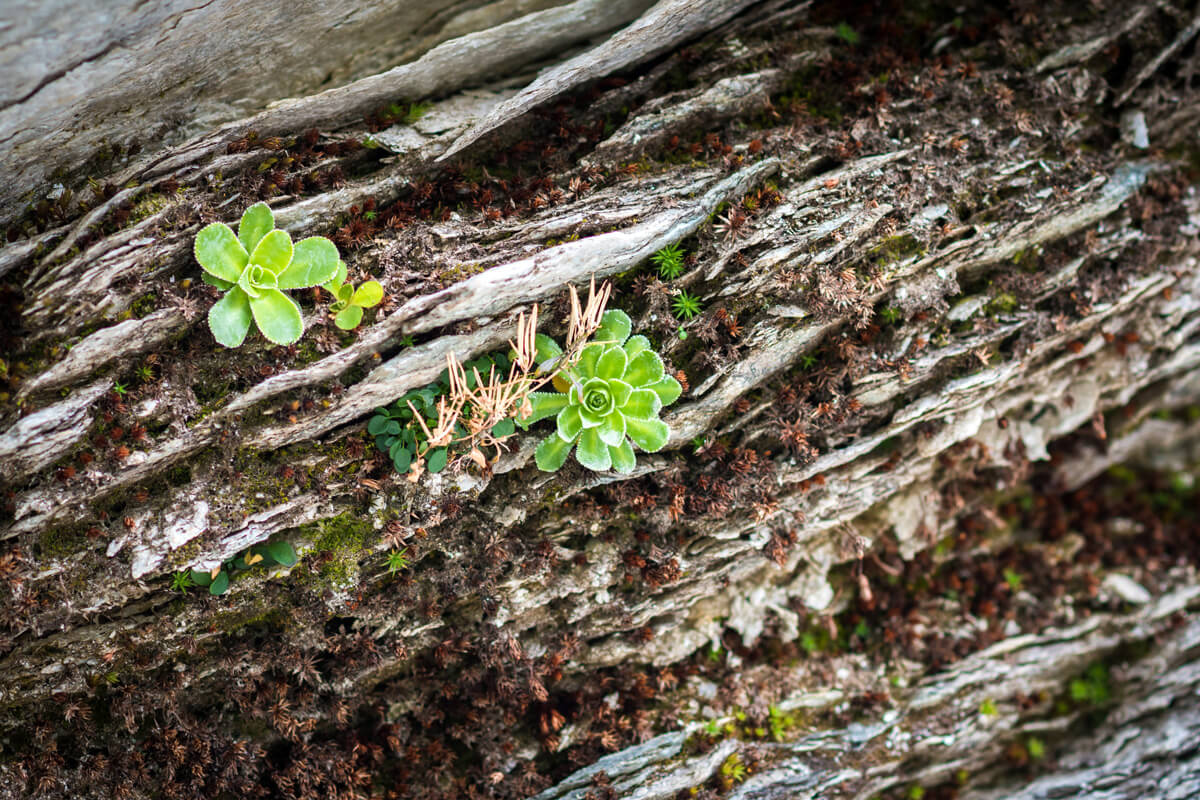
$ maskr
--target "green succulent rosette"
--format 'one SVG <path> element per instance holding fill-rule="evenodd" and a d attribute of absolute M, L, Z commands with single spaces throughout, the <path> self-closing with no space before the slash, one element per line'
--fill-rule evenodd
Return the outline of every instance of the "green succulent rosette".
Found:
<path fill-rule="evenodd" d="M 676 401 L 683 391 L 677 379 L 665 374 L 663 362 L 644 335 L 630 336 L 632 324 L 627 314 L 619 310 L 609 310 L 603 315 L 602 324 L 583 351 L 578 362 L 555 377 L 556 392 L 537 392 L 530 395 L 531 413 L 517 422 L 524 428 L 549 416 L 556 416 L 557 431 L 540 443 L 534 456 L 539 469 L 552 473 L 564 464 L 573 446 L 579 464 L 594 471 L 614 470 L 628 475 L 636 466 L 634 446 L 646 452 L 657 452 L 666 444 L 671 430 L 658 416 L 662 408 Z M 562 348 L 549 336 L 537 335 L 537 358 L 544 368 L 550 368 L 562 355 Z"/>
<path fill-rule="evenodd" d="M 204 270 L 203 281 L 226 292 L 209 311 L 208 322 L 215 339 L 225 347 L 234 348 L 242 344 L 253 321 L 268 340 L 279 345 L 288 345 L 298 340 L 304 331 L 300 308 L 284 291 L 319 286 L 331 280 L 338 271 L 339 258 L 336 246 L 328 239 L 318 236 L 306 238 L 294 244 L 286 231 L 275 229 L 273 216 L 266 203 L 256 203 L 244 211 L 236 235 L 225 223 L 212 223 L 198 232 L 194 245 L 195 258 Z"/>

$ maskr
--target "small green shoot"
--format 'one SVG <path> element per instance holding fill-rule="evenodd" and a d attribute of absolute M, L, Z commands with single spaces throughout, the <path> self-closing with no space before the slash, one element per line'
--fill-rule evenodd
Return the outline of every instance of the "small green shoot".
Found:
<path fill-rule="evenodd" d="M 173 574 L 171 590 L 186 594 L 188 589 L 195 585 L 190 571 L 184 571 Z"/>
<path fill-rule="evenodd" d="M 993 717 L 998 715 L 998 709 L 993 699 L 987 698 L 980 704 L 980 714 L 986 716 Z"/>
<path fill-rule="evenodd" d="M 678 319 L 689 320 L 697 316 L 702 311 L 702 306 L 699 299 L 685 291 L 680 291 L 672 306 L 673 313 Z"/>
<path fill-rule="evenodd" d="M 1006 567 L 1003 571 L 1003 576 L 1005 581 L 1012 592 L 1016 593 L 1020 591 L 1022 586 L 1022 576 L 1014 570 Z"/>
<path fill-rule="evenodd" d="M 116 382 L 113 387 L 113 392 L 122 397 L 126 396 L 129 390 L 127 385 L 120 382 Z"/>
<path fill-rule="evenodd" d="M 845 22 L 840 22 L 835 28 L 835 34 L 841 39 L 852 46 L 858 44 L 861 38 L 859 34 Z"/>
<path fill-rule="evenodd" d="M 1045 746 L 1040 738 L 1031 736 L 1026 741 L 1026 748 L 1031 759 L 1035 761 L 1041 761 L 1045 756 Z"/>
<path fill-rule="evenodd" d="M 384 292 L 378 281 L 368 280 L 355 289 L 352 284 L 346 283 L 347 271 L 345 263 L 339 260 L 336 273 L 332 279 L 322 286 L 335 297 L 329 311 L 335 314 L 335 325 L 344 330 L 352 330 L 361 323 L 365 308 L 373 307 L 382 301 Z"/>
<path fill-rule="evenodd" d="M 685 258 L 685 253 L 677 242 L 656 251 L 651 257 L 652 262 L 656 265 L 660 277 L 664 280 L 671 280 L 677 278 L 683 273 Z"/>
<path fill-rule="evenodd" d="M 387 563 L 389 574 L 393 575 L 397 572 L 406 569 L 409 565 L 407 558 L 407 549 L 389 552 L 387 559 Z"/>

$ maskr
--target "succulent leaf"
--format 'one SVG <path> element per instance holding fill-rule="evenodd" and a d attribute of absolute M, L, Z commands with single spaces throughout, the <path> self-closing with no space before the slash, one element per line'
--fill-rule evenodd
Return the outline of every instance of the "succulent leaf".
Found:
<path fill-rule="evenodd" d="M 244 211 L 239 224 L 237 237 L 244 249 L 249 253 L 253 252 L 255 248 L 264 236 L 275 228 L 272 212 L 266 203 L 260 202 L 252 205 Z"/>
<path fill-rule="evenodd" d="M 553 472 L 562 467 L 573 446 L 573 442 L 566 442 L 556 434 L 552 434 L 542 441 L 535 450 L 535 461 L 539 469 L 546 472 Z"/>
<path fill-rule="evenodd" d="M 258 298 L 250 298 L 249 303 L 254 319 L 263 335 L 270 341 L 278 345 L 288 345 L 297 341 L 303 333 L 303 324 L 300 309 L 290 297 L 277 289 L 267 289 L 261 291 Z"/>
<path fill-rule="evenodd" d="M 568 394 L 540 392 L 533 392 L 528 398 L 532 408 L 531 415 L 517 420 L 523 429 L 527 429 L 529 425 L 540 420 L 560 413 L 568 404 Z"/>
<path fill-rule="evenodd" d="M 659 419 L 643 419 L 627 416 L 626 421 L 628 437 L 642 450 L 648 452 L 656 452 L 664 447 L 669 437 L 669 427 Z"/>
<path fill-rule="evenodd" d="M 622 474 L 629 474 L 636 468 L 636 457 L 632 445 L 628 439 L 624 439 L 619 446 L 614 447 L 610 445 L 609 450 L 613 469 Z"/>
<path fill-rule="evenodd" d="M 581 465 L 594 471 L 605 471 L 611 468 L 611 457 L 608 446 L 602 439 L 598 428 L 591 428 L 583 431 L 576 447 L 576 457 Z"/>
<path fill-rule="evenodd" d="M 381 302 L 384 294 L 382 286 L 376 281 L 365 281 L 354 293 L 352 301 L 354 305 L 364 308 L 372 307 Z"/>
<path fill-rule="evenodd" d="M 557 433 L 564 441 L 573 443 L 582 432 L 584 425 L 579 405 L 568 405 L 557 415 Z"/>
<path fill-rule="evenodd" d="M 223 223 L 212 223 L 199 232 L 194 243 L 194 256 L 206 273 L 229 284 L 236 283 L 249 260 L 249 255 L 228 226 Z"/>
<path fill-rule="evenodd" d="M 226 293 L 224 297 L 210 308 L 208 318 L 210 328 L 217 342 L 228 348 L 236 348 L 242 344 L 250 327 L 252 316 L 249 297 L 241 288 L 235 286 Z"/>
<path fill-rule="evenodd" d="M 350 305 L 337 313 L 334 320 L 338 328 L 345 330 L 352 330 L 360 324 L 363 316 L 363 308 L 358 305 Z"/>
<path fill-rule="evenodd" d="M 274 275 L 278 275 L 284 271 L 292 261 L 294 249 L 291 239 L 287 232 L 282 230 L 273 230 L 262 237 L 252 252 L 250 258 L 250 263 L 270 271 Z"/>
<path fill-rule="evenodd" d="M 316 236 L 306 238 L 295 244 L 290 263 L 279 274 L 279 288 L 284 289 L 298 289 L 321 285 L 329 281 L 339 273 L 339 259 L 336 246 L 330 240 L 323 237 Z"/>
<path fill-rule="evenodd" d="M 600 342 L 613 343 L 617 345 L 623 345 L 631 333 L 632 322 L 626 312 L 618 309 L 611 309 L 604 312 L 601 320 L 601 324 L 593 336 L 593 341 Z"/>

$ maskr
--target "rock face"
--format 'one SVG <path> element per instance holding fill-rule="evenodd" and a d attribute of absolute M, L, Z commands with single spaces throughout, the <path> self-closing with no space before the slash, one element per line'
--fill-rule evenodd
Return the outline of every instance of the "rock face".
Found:
<path fill-rule="evenodd" d="M 1185 797 L 1194 794 L 1200 541 L 1192 467 L 1200 461 L 1198 17 L 1182 4 L 861 4 L 577 0 L 472 4 L 109 6 L 66 15 L 40 3 L 4 33 L 1 213 L 12 225 L 0 256 L 3 346 L 0 472 L 6 499 L 0 537 L 0 786 L 13 797 L 957 797 Z M 635 474 L 537 471 L 532 454 L 543 427 L 513 436 L 484 470 L 465 457 L 438 474 L 398 475 L 365 429 L 372 410 L 434 381 L 447 362 L 508 348 L 519 314 L 540 303 L 543 331 L 563 334 L 567 289 L 611 279 L 614 296 L 685 386 L 663 451 L 639 455 Z M 204 319 L 218 293 L 200 283 L 191 248 L 198 229 L 261 200 L 293 237 L 322 234 L 336 241 L 353 281 L 379 280 L 387 297 L 352 334 L 335 328 L 322 292 L 299 293 L 307 332 L 295 347 L 273 347 L 255 334 L 237 351 L 215 345 Z M 184 581 L 268 542 L 291 544 L 298 564 L 243 570 L 220 597 Z M 653 254 L 676 244 L 687 254 L 676 275 L 655 268 Z M 121 147 L 77 170 L 104 142 Z"/>

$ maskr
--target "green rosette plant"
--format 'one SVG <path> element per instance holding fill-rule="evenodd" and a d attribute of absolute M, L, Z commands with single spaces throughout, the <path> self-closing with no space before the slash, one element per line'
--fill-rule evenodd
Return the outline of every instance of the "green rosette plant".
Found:
<path fill-rule="evenodd" d="M 194 255 L 204 271 L 204 281 L 226 292 L 209 311 L 208 322 L 215 339 L 225 347 L 234 348 L 242 344 L 253 320 L 267 340 L 279 345 L 296 343 L 304 331 L 300 308 L 285 291 L 319 286 L 328 282 L 337 275 L 339 259 L 337 248 L 329 239 L 318 236 L 306 238 L 294 244 L 286 231 L 275 229 L 273 216 L 268 206 L 260 202 L 249 207 L 243 214 L 236 235 L 225 223 L 211 223 L 198 233 L 194 243 Z"/>
<path fill-rule="evenodd" d="M 630 336 L 632 321 L 622 310 L 606 311 L 592 340 L 585 345 L 576 364 L 560 365 L 564 350 L 549 336 L 537 334 L 537 359 L 544 369 L 559 369 L 552 383 L 558 392 L 536 392 L 529 394 L 529 413 L 517 421 L 524 428 L 547 417 L 556 416 L 557 431 L 541 442 L 534 453 L 537 466 L 543 471 L 554 472 L 564 464 L 573 446 L 579 464 L 594 471 L 614 470 L 628 475 L 636 466 L 634 446 L 645 452 L 657 452 L 665 445 L 671 432 L 667 424 L 658 418 L 662 408 L 676 401 L 683 391 L 677 379 L 665 374 L 663 362 L 644 335 Z"/>

